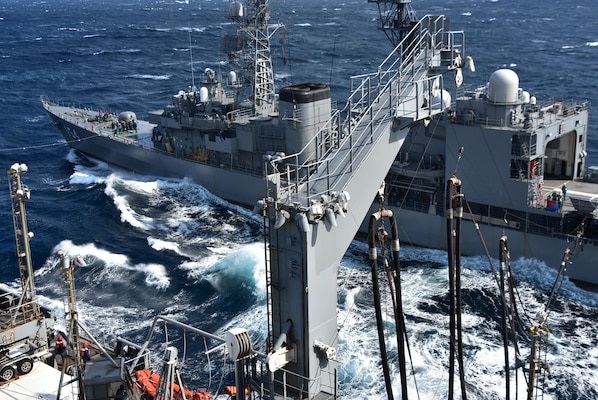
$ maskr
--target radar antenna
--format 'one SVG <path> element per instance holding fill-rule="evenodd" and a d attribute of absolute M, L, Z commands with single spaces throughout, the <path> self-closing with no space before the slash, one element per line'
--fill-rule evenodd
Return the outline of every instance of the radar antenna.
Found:
<path fill-rule="evenodd" d="M 411 6 L 411 0 L 368 0 L 368 2 L 377 3 L 379 11 L 379 17 L 377 21 L 377 28 L 383 31 L 395 48 L 405 37 L 412 28 L 418 21 L 415 12 Z"/>

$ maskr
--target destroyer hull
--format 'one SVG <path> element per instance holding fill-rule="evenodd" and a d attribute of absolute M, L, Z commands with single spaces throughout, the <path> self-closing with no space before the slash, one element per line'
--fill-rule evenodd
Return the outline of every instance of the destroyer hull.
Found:
<path fill-rule="evenodd" d="M 252 208 L 258 199 L 263 197 L 265 185 L 263 177 L 228 169 L 215 167 L 184 158 L 178 158 L 170 154 L 153 148 L 151 138 L 152 124 L 142 123 L 135 138 L 113 137 L 95 132 L 88 126 L 82 126 L 60 116 L 60 111 L 46 107 L 55 124 L 71 147 L 86 155 L 118 167 L 144 175 L 178 178 L 188 178 L 200 184 L 215 195 L 233 203 Z M 498 254 L 493 247 L 499 240 L 503 233 L 507 234 L 510 251 L 513 258 L 525 257 L 542 261 L 548 266 L 558 270 L 565 250 L 573 241 L 575 237 L 562 235 L 547 236 L 478 223 L 482 235 L 491 255 Z M 446 220 L 444 216 L 402 208 L 394 210 L 400 226 L 399 233 L 402 243 L 433 249 L 447 250 L 445 231 Z M 593 273 L 598 257 L 598 246 L 591 241 L 576 251 L 566 272 L 570 279 L 598 286 L 598 274 Z M 485 256 L 484 248 L 480 240 L 480 234 L 475 228 L 475 224 L 467 222 L 463 224 L 462 247 L 463 254 L 469 256 Z M 367 232 L 367 226 L 362 224 L 360 231 Z M 408 229 L 416 225 L 417 229 Z"/>
<path fill-rule="evenodd" d="M 548 236 L 485 224 L 478 222 L 479 233 L 474 222 L 464 220 L 462 224 L 461 244 L 462 248 L 462 254 L 466 256 L 481 256 L 485 258 L 484 243 L 492 257 L 496 260 L 499 253 L 498 242 L 503 235 L 507 236 L 509 250 L 513 261 L 521 257 L 537 260 L 558 271 L 566 249 L 574 247 L 576 238 L 572 236 L 560 235 Z M 399 236 L 402 243 L 428 248 L 447 250 L 446 225 L 446 217 L 405 209 L 400 210 L 395 209 L 399 226 Z M 594 242 L 585 240 L 583 245 L 577 247 L 570 257 L 565 273 L 571 280 L 598 285 L 598 274 L 595 273 L 598 259 L 598 245 Z M 416 225 L 419 229 L 408 229 Z M 485 242 L 481 242 L 480 233 Z M 497 260 L 495 267 L 498 268 Z"/>
<path fill-rule="evenodd" d="M 151 130 L 154 126 L 148 122 L 140 121 L 140 127 L 137 133 L 129 136 L 123 135 L 118 136 L 103 132 L 95 132 L 95 128 L 91 124 L 82 126 L 80 121 L 70 121 L 65 115 L 66 107 L 43 104 L 51 117 L 55 126 L 61 133 L 70 147 L 90 157 L 138 174 L 145 175 L 183 179 L 188 178 L 201 185 L 213 194 L 234 203 L 251 208 L 258 199 L 262 198 L 265 186 L 263 176 L 235 170 L 217 167 L 201 163 L 188 158 L 179 158 L 171 154 L 154 148 L 151 139 Z"/>

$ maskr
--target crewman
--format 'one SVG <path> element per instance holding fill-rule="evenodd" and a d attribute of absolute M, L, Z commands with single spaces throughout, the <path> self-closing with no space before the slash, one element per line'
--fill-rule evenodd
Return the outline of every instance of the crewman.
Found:
<path fill-rule="evenodd" d="M 84 364 L 89 361 L 91 360 L 90 352 L 89 351 L 88 342 L 85 341 L 80 351 L 80 355 L 82 360 L 83 360 Z"/>
<path fill-rule="evenodd" d="M 66 353 L 66 345 L 61 335 L 60 334 L 55 342 L 55 354 L 61 356 L 63 359 Z"/>
<path fill-rule="evenodd" d="M 127 400 L 126 392 L 125 388 L 123 384 L 121 384 L 115 395 L 114 399 L 117 400 Z"/>

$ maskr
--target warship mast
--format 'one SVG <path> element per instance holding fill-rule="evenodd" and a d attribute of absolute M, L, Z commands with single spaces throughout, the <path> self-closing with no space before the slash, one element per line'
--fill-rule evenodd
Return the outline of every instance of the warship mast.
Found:
<path fill-rule="evenodd" d="M 379 11 L 379 17 L 377 21 L 377 28 L 383 31 L 394 47 L 398 46 L 406 35 L 418 21 L 414 10 L 411 5 L 411 0 L 368 0 L 368 2 L 377 3 Z"/>
<path fill-rule="evenodd" d="M 241 57 L 241 66 L 252 88 L 250 99 L 253 105 L 253 114 L 258 115 L 267 115 L 275 110 L 275 98 L 274 77 L 272 65 L 270 39 L 283 24 L 270 24 L 269 0 L 246 0 L 246 8 L 239 2 L 232 3 L 230 19 L 237 22 L 239 27 L 239 32 L 245 36 L 245 41 Z"/>

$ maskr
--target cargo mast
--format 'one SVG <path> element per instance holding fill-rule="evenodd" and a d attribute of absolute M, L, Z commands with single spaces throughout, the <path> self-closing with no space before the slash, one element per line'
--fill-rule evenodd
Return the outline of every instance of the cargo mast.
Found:
<path fill-rule="evenodd" d="M 33 278 L 33 270 L 30 249 L 29 239 L 34 235 L 28 232 L 27 223 L 25 212 L 25 200 L 30 199 L 30 190 L 21 182 L 21 174 L 26 173 L 28 168 L 25 164 L 14 164 L 8 171 L 10 196 L 15 236 L 17 256 L 22 291 L 21 304 L 25 320 L 37 318 L 40 313 L 39 307 L 36 301 L 36 296 Z M 15 319 L 18 314 L 14 314 Z M 12 323 L 16 323 L 13 319 Z"/>

